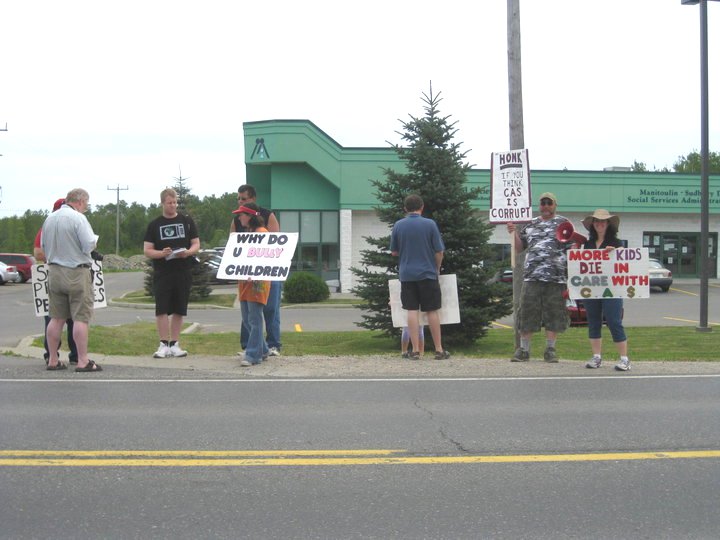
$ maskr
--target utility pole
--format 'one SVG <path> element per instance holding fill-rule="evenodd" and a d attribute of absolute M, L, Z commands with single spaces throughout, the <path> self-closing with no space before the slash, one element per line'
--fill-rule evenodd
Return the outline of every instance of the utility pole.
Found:
<path fill-rule="evenodd" d="M 106 189 L 116 191 L 116 245 L 115 254 L 119 256 L 119 236 L 120 222 L 119 199 L 119 191 L 123 190 L 127 190 L 130 188 L 127 186 L 124 188 L 120 188 L 119 183 L 118 186 L 114 188 L 109 187 Z"/>
<path fill-rule="evenodd" d="M 520 11 L 519 0 L 507 0 L 507 39 L 508 73 L 509 121 L 509 134 L 510 150 L 525 148 L 524 139 L 524 128 L 522 90 L 521 52 Z M 511 238 L 511 258 L 513 270 L 513 301 L 515 336 L 515 347 L 520 347 L 520 336 L 517 324 L 522 284 L 522 277 L 525 258 L 525 252 L 516 254 L 514 233 Z"/>
<path fill-rule="evenodd" d="M 4 128 L 0 128 L 0 131 L 8 131 L 7 123 L 6 123 Z M 2 186 L 0 186 L 0 202 L 2 202 Z M 0 154 L 0 157 L 2 157 L 2 154 Z"/>

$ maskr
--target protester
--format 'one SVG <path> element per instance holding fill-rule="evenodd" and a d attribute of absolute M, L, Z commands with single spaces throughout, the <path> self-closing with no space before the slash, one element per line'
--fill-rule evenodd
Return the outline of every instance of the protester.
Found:
<path fill-rule="evenodd" d="M 78 360 L 77 348 L 74 341 L 73 335 L 73 329 L 74 325 L 72 319 L 66 319 L 67 331 L 67 339 L 69 352 L 68 357 L 69 364 L 77 364 Z M 41 245 L 42 227 L 38 231 L 34 240 L 33 255 L 37 263 L 46 263 L 46 257 Z M 49 315 L 44 315 L 44 359 L 47 366 L 50 356 L 49 352 L 47 338 L 47 327 L 51 319 Z M 60 208 L 65 201 L 64 197 L 55 201 L 52 211 L 54 212 L 60 209 Z M 59 347 L 63 344 L 60 340 Z"/>
<path fill-rule="evenodd" d="M 159 346 L 153 358 L 178 357 L 185 357 L 188 353 L 180 347 L 179 337 L 187 310 L 192 282 L 192 265 L 198 261 L 195 257 L 201 247 L 196 226 L 191 217 L 178 213 L 177 208 L 178 203 L 176 191 L 170 187 L 161 192 L 162 215 L 155 219 L 148 225 L 144 241 L 144 255 L 153 260 L 153 291 L 155 299 L 156 325 L 160 340 Z"/>
<path fill-rule="evenodd" d="M 263 311 L 265 321 L 267 341 L 269 349 L 269 356 L 280 356 L 282 348 L 280 326 L 280 311 L 283 281 L 272 281 L 268 300 Z M 257 196 L 255 188 L 251 185 L 245 184 L 238 187 L 238 203 L 242 205 L 251 203 L 257 205 Z M 280 232 L 279 223 L 275 215 L 271 210 L 258 206 L 258 210 L 268 232 Z M 236 215 L 231 223 L 230 232 L 239 232 L 244 230 L 239 215 Z M 244 324 L 241 328 L 241 347 L 245 350 L 249 334 L 249 327 Z"/>
<path fill-rule="evenodd" d="M 556 214 L 557 204 L 557 197 L 548 191 L 540 195 L 540 215 L 530 222 L 519 228 L 513 223 L 507 223 L 507 231 L 516 235 L 515 248 L 517 253 L 526 250 L 522 289 L 519 313 L 516 313 L 518 329 L 520 333 L 520 345 L 510 361 L 517 362 L 524 362 L 530 359 L 530 346 L 533 333 L 540 331 L 542 325 L 545 325 L 546 345 L 544 353 L 544 361 L 553 363 L 558 362 L 556 347 L 557 334 L 565 331 L 569 324 L 564 295 L 566 288 L 567 272 L 566 245 L 556 238 L 557 227 L 568 220 L 562 216 Z"/>
<path fill-rule="evenodd" d="M 450 358 L 450 353 L 443 349 L 441 341 L 441 328 L 438 310 L 441 308 L 441 292 L 439 282 L 439 276 L 445 248 L 437 224 L 432 220 L 421 215 L 425 204 L 419 195 L 413 194 L 405 197 L 404 206 L 407 216 L 395 223 L 392 230 L 390 249 L 393 255 L 399 257 L 399 277 L 401 284 L 401 301 L 403 309 L 407 310 L 407 324 L 413 350 L 409 355 L 410 359 L 420 359 L 419 318 L 420 311 L 425 311 L 435 347 L 435 360 Z"/>
<path fill-rule="evenodd" d="M 261 363 L 269 354 L 268 345 L 263 335 L 263 313 L 270 294 L 270 281 L 248 280 L 239 281 L 239 296 L 241 305 L 242 325 L 248 327 L 248 336 L 245 348 L 244 358 L 239 365 L 246 367 Z M 232 213 L 237 215 L 244 230 L 251 232 L 268 232 L 264 225 L 264 221 L 260 213 L 259 208 L 255 203 L 243 203 Z"/>
<path fill-rule="evenodd" d="M 41 236 L 41 247 L 47 259 L 49 274 L 49 311 L 51 319 L 46 332 L 49 353 L 49 357 L 46 369 L 51 371 L 67 369 L 66 365 L 59 361 L 58 351 L 63 328 L 68 318 L 73 320 L 73 335 L 78 357 L 76 372 L 96 372 L 102 370 L 101 366 L 88 358 L 88 344 L 89 322 L 93 314 L 94 296 L 91 269 L 92 259 L 90 253 L 96 246 L 97 238 L 84 214 L 88 210 L 89 194 L 84 189 L 76 188 L 67 193 L 65 201 L 57 211 L 50 214 L 43 224 Z"/>
<path fill-rule="evenodd" d="M 627 371 L 631 369 L 630 361 L 627 354 L 628 347 L 627 340 L 622 321 L 623 307 L 623 298 L 602 298 L 600 299 L 587 299 L 583 300 L 588 322 L 588 334 L 593 356 L 586 364 L 587 368 L 600 368 L 602 361 L 602 338 L 601 333 L 604 319 L 606 321 L 619 354 L 619 361 L 614 368 L 619 371 Z M 619 229 L 620 218 L 616 215 L 611 215 L 606 209 L 596 209 L 593 214 L 586 217 L 581 221 L 590 234 L 582 247 L 586 249 L 602 249 L 608 251 L 623 247 L 623 242 L 617 237 Z"/>

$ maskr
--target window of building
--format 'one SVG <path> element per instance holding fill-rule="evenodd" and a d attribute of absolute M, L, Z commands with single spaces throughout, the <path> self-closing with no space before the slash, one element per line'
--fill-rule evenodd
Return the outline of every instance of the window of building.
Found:
<path fill-rule="evenodd" d="M 643 232 L 643 246 L 648 248 L 649 256 L 658 260 L 678 277 L 698 277 L 700 273 L 700 233 L 690 232 Z M 709 237 L 708 254 L 710 261 L 710 277 L 716 277 L 717 259 L 717 233 L 711 233 Z"/>
<path fill-rule="evenodd" d="M 339 279 L 339 261 L 340 257 L 339 234 L 339 211 L 282 211 L 277 213 L 282 232 L 299 232 L 298 246 L 294 255 L 292 269 L 317 273 L 326 281 Z"/>

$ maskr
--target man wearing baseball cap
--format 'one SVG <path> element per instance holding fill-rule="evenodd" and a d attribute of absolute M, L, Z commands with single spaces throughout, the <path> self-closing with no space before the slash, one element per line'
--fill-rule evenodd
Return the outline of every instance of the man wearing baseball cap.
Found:
<path fill-rule="evenodd" d="M 540 195 L 539 216 L 521 227 L 516 227 L 514 223 L 507 223 L 507 231 L 515 235 L 515 248 L 518 253 L 526 250 L 522 289 L 518 313 L 516 313 L 517 325 L 520 335 L 520 346 L 515 352 L 511 362 L 524 362 L 529 360 L 532 334 L 539 331 L 544 324 L 546 336 L 546 347 L 544 353 L 544 361 L 552 363 L 558 362 L 556 347 L 557 334 L 565 331 L 569 323 L 565 303 L 564 293 L 566 289 L 567 271 L 567 262 L 565 251 L 569 244 L 560 242 L 556 236 L 557 227 L 568 220 L 564 217 L 556 214 L 557 198 L 553 193 L 545 192 Z"/>

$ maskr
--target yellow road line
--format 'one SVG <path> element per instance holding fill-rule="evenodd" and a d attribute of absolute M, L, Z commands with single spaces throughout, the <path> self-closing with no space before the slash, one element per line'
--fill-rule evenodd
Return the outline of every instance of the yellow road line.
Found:
<path fill-rule="evenodd" d="M 170 457 L 180 456 L 185 457 L 248 457 L 273 456 L 277 457 L 292 456 L 348 456 L 389 455 L 407 453 L 404 449 L 337 449 L 335 450 L 228 450 L 220 451 L 168 450 L 59 450 L 0 450 L 0 456 L 38 457 L 57 456 L 90 457 L 110 456 L 125 457 L 138 457 L 142 456 L 153 457 L 163 456 Z"/>
<path fill-rule="evenodd" d="M 75 467 L 240 467 L 263 466 L 337 466 L 370 465 L 409 465 L 511 463 L 581 462 L 679 459 L 697 459 L 720 458 L 720 450 L 700 451 L 652 452 L 576 454 L 503 455 L 477 456 L 416 456 L 317 458 L 285 458 L 227 459 L 53 459 L 43 458 L 27 459 L 23 458 L 11 459 L 0 459 L 0 466 Z"/>
<path fill-rule="evenodd" d="M 693 292 L 687 291 L 681 289 L 677 289 L 677 288 L 672 287 L 669 289 L 675 292 L 686 294 L 691 296 L 695 296 L 695 297 L 699 296 L 698 294 Z"/>
<path fill-rule="evenodd" d="M 494 321 L 490 324 L 506 329 L 511 329 L 514 327 L 506 325 L 505 325 L 496 321 Z"/>
<path fill-rule="evenodd" d="M 699 323 L 699 321 L 680 318 L 670 317 L 663 317 L 664 319 L 690 323 L 697 324 Z M 712 322 L 708 322 L 709 326 L 710 325 L 720 326 L 720 323 Z"/>

